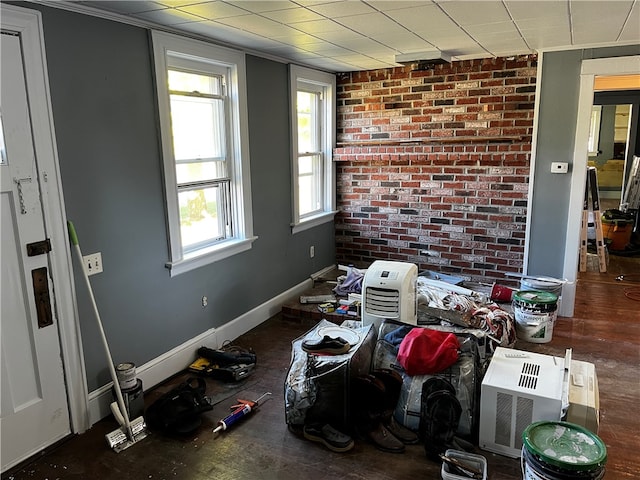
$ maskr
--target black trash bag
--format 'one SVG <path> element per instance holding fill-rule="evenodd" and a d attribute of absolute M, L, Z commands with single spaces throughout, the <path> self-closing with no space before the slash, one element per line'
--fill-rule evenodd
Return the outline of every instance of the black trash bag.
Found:
<path fill-rule="evenodd" d="M 160 397 L 147 408 L 145 415 L 147 425 L 152 429 L 156 429 L 165 433 L 187 435 L 195 431 L 201 424 L 201 413 L 212 410 L 213 406 L 206 394 L 206 382 L 203 378 L 192 377 Z"/>

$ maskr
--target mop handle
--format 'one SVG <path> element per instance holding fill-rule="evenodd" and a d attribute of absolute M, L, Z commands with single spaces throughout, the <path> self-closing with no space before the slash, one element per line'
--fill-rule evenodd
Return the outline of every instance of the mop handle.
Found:
<path fill-rule="evenodd" d="M 128 414 L 117 377 L 110 350 L 92 289 L 84 263 L 81 258 L 83 258 L 75 228 L 72 222 L 68 220 L 67 223 L 70 240 L 76 251 L 84 274 L 83 276 L 96 317 L 99 330 L 104 348 L 109 361 L 108 365 L 111 377 L 112 378 L 120 411 L 124 420 L 125 426 L 129 435 L 130 439 L 133 439 L 133 434 Z"/>

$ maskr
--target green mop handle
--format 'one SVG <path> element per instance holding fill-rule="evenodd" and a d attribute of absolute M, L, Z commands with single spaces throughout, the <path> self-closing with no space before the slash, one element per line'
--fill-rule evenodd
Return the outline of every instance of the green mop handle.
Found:
<path fill-rule="evenodd" d="M 82 258 L 83 258 L 75 228 L 72 222 L 68 220 L 67 224 L 70 240 L 76 251 L 84 274 L 83 278 L 88 291 L 92 306 L 97 319 L 97 323 L 106 355 L 109 361 L 108 366 L 113 382 L 118 404 L 122 414 L 127 432 L 131 440 L 134 439 L 129 417 L 113 363 L 111 354 L 106 337 L 93 292 Z"/>
<path fill-rule="evenodd" d="M 71 243 L 74 246 L 78 246 L 79 244 L 77 235 L 73 224 L 71 221 L 67 221 L 68 230 Z"/>

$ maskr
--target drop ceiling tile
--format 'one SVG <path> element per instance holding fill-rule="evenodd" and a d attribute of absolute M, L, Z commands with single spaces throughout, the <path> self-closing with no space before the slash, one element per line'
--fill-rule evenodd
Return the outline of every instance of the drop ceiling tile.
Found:
<path fill-rule="evenodd" d="M 525 18 L 514 20 L 519 29 L 527 29 L 529 30 L 538 28 L 542 29 L 553 28 L 569 31 L 570 27 L 569 16 L 561 16 L 549 18 L 545 16 L 537 18 Z"/>
<path fill-rule="evenodd" d="M 541 1 L 505 0 L 505 4 L 513 19 L 517 21 L 528 19 L 534 20 L 543 23 L 553 22 L 557 18 L 563 18 L 568 20 L 569 9 L 567 0 L 559 1 L 558 0 L 552 1 L 547 0 Z"/>
<path fill-rule="evenodd" d="M 184 6 L 197 4 L 210 3 L 215 0 L 154 0 L 158 3 L 166 6 L 172 8 L 176 8 Z"/>
<path fill-rule="evenodd" d="M 574 28 L 573 42 L 577 44 L 592 44 L 614 42 L 616 41 L 621 31 L 621 25 L 613 26 L 609 28 L 602 28 L 602 25 L 592 24 L 591 26 L 587 25 L 580 25 Z"/>
<path fill-rule="evenodd" d="M 105 1 L 98 0 L 96 1 L 88 1 L 76 2 L 87 6 L 125 15 L 142 12 L 157 10 L 161 10 L 167 8 L 166 6 L 160 3 L 152 1 L 135 0 L 123 2 Z"/>
<path fill-rule="evenodd" d="M 240 16 L 224 18 L 218 20 L 220 23 L 243 30 L 250 31 L 268 37 L 278 36 L 280 37 L 288 35 L 289 33 L 293 34 L 291 27 L 287 26 L 266 18 L 256 15 L 246 15 L 244 16 Z"/>
<path fill-rule="evenodd" d="M 401 26 L 396 22 L 381 13 L 364 14 L 341 17 L 336 20 L 341 24 L 351 29 L 370 37 L 394 35 L 395 34 L 406 33 L 407 29 Z"/>
<path fill-rule="evenodd" d="M 321 15 L 308 9 L 301 7 L 291 8 L 280 10 L 265 12 L 262 13 L 262 15 L 275 21 L 286 24 L 294 24 L 317 20 L 321 20 L 325 18 Z"/>
<path fill-rule="evenodd" d="M 293 8 L 299 7 L 296 3 L 291 1 L 277 0 L 264 0 L 260 1 L 248 0 L 229 1 L 225 2 L 255 13 L 260 13 Z"/>
<path fill-rule="evenodd" d="M 420 7 L 424 6 L 426 2 L 423 0 L 403 1 L 405 0 L 369 0 L 365 3 L 367 3 L 371 6 L 379 11 L 386 12 L 390 12 L 396 10 L 407 9 L 411 9 Z"/>
<path fill-rule="evenodd" d="M 427 33 L 433 29 L 457 29 L 456 24 L 437 6 L 433 4 L 423 4 L 415 8 L 392 10 L 387 12 L 388 16 L 408 29 L 416 32 L 422 35 Z"/>
<path fill-rule="evenodd" d="M 179 10 L 211 20 L 215 20 L 225 18 L 237 16 L 248 15 L 248 11 L 225 2 L 215 1 L 213 2 L 206 2 L 193 5 L 189 5 L 180 7 Z"/>
<path fill-rule="evenodd" d="M 505 22 L 510 20 L 510 16 L 501 1 L 440 1 L 436 0 L 436 2 L 450 17 L 454 18 L 456 23 L 462 26 L 484 24 L 498 22 Z"/>
<path fill-rule="evenodd" d="M 349 29 L 331 20 L 325 19 L 327 20 L 318 20 L 300 23 L 296 23 L 294 27 L 299 30 L 310 34 L 317 35 L 330 33 L 335 32 L 339 32 L 348 31 Z"/>
<path fill-rule="evenodd" d="M 511 51 L 522 50 L 528 50 L 529 48 L 522 37 L 518 33 L 510 34 L 496 33 L 498 34 L 488 34 L 477 37 L 476 39 L 481 46 L 488 51 L 494 53 L 497 51 L 507 50 Z"/>
<path fill-rule="evenodd" d="M 537 29 L 533 31 L 521 31 L 527 43 L 531 48 L 539 50 L 541 49 L 553 47 L 557 45 L 562 45 L 567 47 L 571 47 L 571 36 L 569 30 L 561 30 L 551 27 L 547 29 Z"/>
<path fill-rule="evenodd" d="M 271 38 L 280 42 L 289 44 L 295 47 L 300 47 L 306 45 L 315 44 L 325 42 L 318 38 L 308 34 L 291 29 L 291 31 L 285 35 L 276 35 Z"/>
<path fill-rule="evenodd" d="M 308 6 L 308 8 L 319 14 L 329 18 L 340 18 L 346 16 L 358 15 L 361 14 L 374 13 L 375 9 L 370 6 L 365 2 L 349 0 L 343 0 L 332 2 L 322 3 Z"/>
<path fill-rule="evenodd" d="M 640 37 L 640 3 L 636 2 L 630 14 L 630 18 L 625 25 L 620 37 L 620 41 L 627 42 L 637 42 Z"/>
<path fill-rule="evenodd" d="M 512 33 L 518 31 L 516 27 L 513 22 L 510 21 L 506 22 L 502 22 L 486 24 L 470 25 L 465 27 L 465 30 L 471 35 L 475 37 L 485 34 L 500 33 Z"/>
<path fill-rule="evenodd" d="M 311 46 L 311 45 L 305 47 L 305 49 L 313 53 L 323 56 L 330 57 L 342 55 L 353 55 L 354 52 L 346 48 L 326 42 L 325 43 Z"/>
<path fill-rule="evenodd" d="M 615 19 L 619 22 L 623 22 L 628 16 L 633 4 L 633 0 L 621 1 L 610 0 L 608 1 L 573 1 L 570 3 L 571 9 L 570 9 L 572 18 L 577 24 L 588 23 L 595 23 L 598 19 L 605 20 L 611 20 Z"/>
<path fill-rule="evenodd" d="M 217 22 L 210 21 L 196 22 L 179 26 L 186 31 L 202 35 L 224 43 L 254 49 L 258 49 L 259 45 L 269 41 L 267 38 L 250 32 L 239 30 Z"/>
<path fill-rule="evenodd" d="M 165 9 L 159 10 L 143 12 L 131 15 L 137 18 L 163 25 L 171 26 L 191 22 L 198 22 L 203 20 L 203 18 L 189 13 L 173 9 Z"/>

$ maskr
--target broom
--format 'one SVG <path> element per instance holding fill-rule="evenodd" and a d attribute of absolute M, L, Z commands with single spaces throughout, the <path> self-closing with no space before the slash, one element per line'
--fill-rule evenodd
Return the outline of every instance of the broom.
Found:
<path fill-rule="evenodd" d="M 70 240 L 74 247 L 79 260 L 82 266 L 83 276 L 95 314 L 100 334 L 108 361 L 108 365 L 117 399 L 117 403 L 113 401 L 110 406 L 112 412 L 116 420 L 120 424 L 119 428 L 105 435 L 107 442 L 112 449 L 118 453 L 145 438 L 148 434 L 143 416 L 141 416 L 131 421 L 129 417 L 115 369 L 107 340 L 87 272 L 83 260 L 83 256 L 79 245 L 78 238 L 73 223 L 69 220 L 67 223 Z"/>

